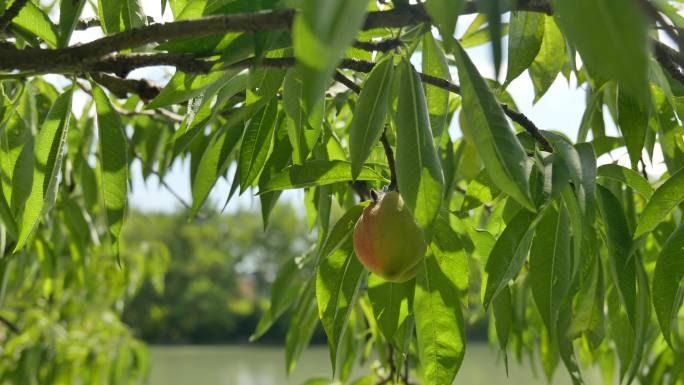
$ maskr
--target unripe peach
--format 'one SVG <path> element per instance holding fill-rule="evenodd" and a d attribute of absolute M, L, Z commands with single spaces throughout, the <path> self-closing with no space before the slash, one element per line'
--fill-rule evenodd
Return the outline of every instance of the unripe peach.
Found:
<path fill-rule="evenodd" d="M 353 236 L 354 248 L 357 257 L 367 270 L 388 281 L 395 282 L 404 282 L 414 277 L 424 257 L 427 247 L 422 229 L 418 225 L 398 192 L 391 191 L 384 194 L 374 203 L 365 208 L 362 215 L 356 223 Z"/>

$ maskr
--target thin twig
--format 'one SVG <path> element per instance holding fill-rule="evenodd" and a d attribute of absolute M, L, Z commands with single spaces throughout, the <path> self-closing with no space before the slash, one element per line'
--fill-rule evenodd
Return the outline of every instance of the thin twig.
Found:
<path fill-rule="evenodd" d="M 14 333 L 16 334 L 20 334 L 21 332 L 19 328 L 13 323 L 6 318 L 4 316 L 0 315 L 0 323 L 4 324 L 4 325 Z"/>
<path fill-rule="evenodd" d="M 28 0 L 15 0 L 9 8 L 5 12 L 0 18 L 0 33 L 4 32 L 9 26 L 14 18 L 19 14 L 21 10 L 28 2 Z"/>
<path fill-rule="evenodd" d="M 157 176 L 160 183 L 163 187 L 169 191 L 176 200 L 188 210 L 192 209 L 192 205 L 184 200 L 175 190 L 166 183 L 163 177 L 158 171 L 152 169 L 151 173 L 156 176 Z"/>

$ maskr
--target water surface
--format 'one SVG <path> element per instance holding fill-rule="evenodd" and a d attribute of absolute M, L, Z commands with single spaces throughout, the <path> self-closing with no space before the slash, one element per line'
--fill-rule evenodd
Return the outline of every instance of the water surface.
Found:
<path fill-rule="evenodd" d="M 150 348 L 151 362 L 150 385 L 299 385 L 309 378 L 330 376 L 330 368 L 327 347 L 311 347 L 304 352 L 295 371 L 289 379 L 285 375 L 284 352 L 283 347 L 268 347 L 244 345 L 225 346 L 154 346 Z M 529 365 L 521 366 L 511 362 L 508 378 L 501 360 L 497 357 L 497 353 L 484 343 L 468 345 L 463 365 L 454 384 L 483 385 L 518 385 L 546 385 L 547 381 L 543 378 L 541 373 L 536 377 Z M 564 368 L 559 366 L 553 381 L 554 385 L 567 385 L 571 384 Z M 602 384 L 595 372 L 585 376 L 587 385 Z M 359 375 L 365 374 L 362 368 L 355 372 Z"/>

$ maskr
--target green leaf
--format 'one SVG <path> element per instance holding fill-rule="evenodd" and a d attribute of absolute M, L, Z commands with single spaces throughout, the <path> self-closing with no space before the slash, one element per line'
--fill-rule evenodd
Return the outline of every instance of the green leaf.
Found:
<path fill-rule="evenodd" d="M 121 13 L 121 0 L 98 0 L 98 5 L 97 9 L 98 13 L 98 17 L 101 23 L 101 27 L 105 35 L 121 31 L 120 15 Z"/>
<path fill-rule="evenodd" d="M 283 107 L 288 117 L 287 123 L 288 133 L 293 149 L 293 163 L 299 165 L 303 163 L 311 152 L 320 134 L 324 110 L 324 105 L 323 101 L 310 108 L 303 103 L 303 94 L 304 90 L 301 70 L 296 69 L 292 69 L 287 72 L 284 80 L 283 89 Z"/>
<path fill-rule="evenodd" d="M 227 124 L 223 126 L 216 132 L 207 146 L 200 160 L 194 180 L 192 182 L 192 202 L 191 217 L 196 215 L 206 199 L 219 177 L 225 173 L 228 166 L 228 159 L 230 154 L 237 144 L 243 134 L 244 126 L 240 123 L 231 125 Z"/>
<path fill-rule="evenodd" d="M 295 56 L 301 69 L 303 82 L 302 96 L 306 110 L 310 110 L 323 98 L 324 92 L 331 80 L 331 76 L 344 52 L 352 43 L 365 18 L 368 6 L 368 0 L 329 0 L 324 2 L 317 0 L 304 0 L 300 10 L 294 18 L 292 30 L 292 37 Z"/>
<path fill-rule="evenodd" d="M 240 192 L 242 193 L 256 181 L 263 169 L 269 154 L 273 147 L 273 138 L 280 120 L 278 112 L 278 102 L 275 98 L 251 118 L 242 139 L 238 161 L 238 166 L 240 178 Z"/>
<path fill-rule="evenodd" d="M 120 0 L 122 4 L 121 5 L 121 18 L 124 26 L 124 30 L 130 30 L 135 28 L 139 28 L 147 24 L 147 20 L 140 0 Z"/>
<path fill-rule="evenodd" d="M 456 289 L 459 296 L 464 303 L 468 302 L 469 277 L 470 271 L 468 261 L 463 241 L 460 235 L 451 227 L 447 213 L 443 212 L 436 218 L 434 226 L 433 249 L 439 265 L 442 271 L 449 279 Z"/>
<path fill-rule="evenodd" d="M 316 296 L 320 318 L 327 336 L 333 373 L 335 373 L 337 358 L 337 352 L 343 332 L 346 328 L 350 313 L 355 304 L 360 282 L 364 273 L 364 269 L 354 253 L 352 237 L 349 237 L 341 246 L 326 258 L 321 261 L 316 274 Z"/>
<path fill-rule="evenodd" d="M 431 227 L 441 207 L 444 183 L 441 166 L 433 141 L 425 97 L 419 76 L 413 67 L 407 60 L 403 60 L 400 65 L 401 69 L 399 73 L 400 78 L 399 93 L 395 120 L 397 128 L 397 146 L 396 167 L 398 187 L 404 200 L 419 224 L 426 234 L 426 239 L 430 239 Z"/>
<path fill-rule="evenodd" d="M 512 12 L 509 25 L 508 65 L 506 79 L 504 83 L 504 88 L 530 66 L 539 52 L 542 44 L 545 28 L 545 15 L 540 13 L 530 12 Z"/>
<path fill-rule="evenodd" d="M 324 185 L 341 182 L 348 182 L 352 181 L 351 170 L 351 163 L 344 161 L 310 160 L 301 165 L 291 165 L 272 177 L 262 188 L 259 193 L 261 194 L 270 191 L 292 189 Z M 388 182 L 382 176 L 370 168 L 364 167 L 359 175 L 356 179 L 361 180 Z"/>
<path fill-rule="evenodd" d="M 378 143 L 384 129 L 386 116 L 394 69 L 393 57 L 389 56 L 376 64 L 365 82 L 356 104 L 349 128 L 349 146 L 353 179 L 358 176 L 366 160 L 370 155 L 374 146 Z"/>
<path fill-rule="evenodd" d="M 634 326 L 636 311 L 636 280 L 635 265 L 631 249 L 632 243 L 624 209 L 612 192 L 599 184 L 597 188 L 597 195 L 605 229 L 606 241 L 609 253 L 611 274 L 615 283 L 619 297 L 624 306 L 629 320 Z"/>
<path fill-rule="evenodd" d="M 363 202 L 352 207 L 343 215 L 338 220 L 330 232 L 322 245 L 318 254 L 317 261 L 327 258 L 331 253 L 339 248 L 348 238 L 352 232 L 358 219 L 369 202 Z"/>
<path fill-rule="evenodd" d="M 458 296 L 453 295 L 455 288 L 440 264 L 434 252 L 429 251 L 417 276 L 414 304 L 414 311 L 416 322 L 416 330 L 418 345 L 418 353 L 423 370 L 423 376 L 427 384 L 451 384 L 462 363 L 465 351 L 465 328 L 461 306 Z"/>
<path fill-rule="evenodd" d="M 633 170 L 637 168 L 642 156 L 642 150 L 644 146 L 646 133 L 648 128 L 649 120 L 649 113 L 648 104 L 637 98 L 631 96 L 620 87 L 617 100 L 618 116 L 618 124 L 625 140 Z"/>
<path fill-rule="evenodd" d="M 677 319 L 684 295 L 684 288 L 681 284 L 684 274 L 684 259 L 682 259 L 682 251 L 684 248 L 684 222 L 681 222 L 673 233 L 669 236 L 660 253 L 657 260 L 653 276 L 653 290 L 652 297 L 653 303 L 660 328 L 665 339 L 670 346 L 674 347 L 673 343 L 672 336 L 676 329 L 673 326 L 677 324 Z"/>
<path fill-rule="evenodd" d="M 639 218 L 638 224 L 634 235 L 634 239 L 639 237 L 654 230 L 660 222 L 664 221 L 672 210 L 684 200 L 684 169 L 680 169 L 666 180 L 661 186 L 657 188 L 645 207 Z"/>
<path fill-rule="evenodd" d="M 527 158 L 525 151 L 511 129 L 500 106 L 476 68 L 463 49 L 457 45 L 455 49 L 455 58 L 461 84 L 463 111 L 464 118 L 469 127 L 473 127 L 472 136 L 479 155 L 489 175 L 496 186 L 529 210 L 535 211 L 531 198 L 528 185 Z"/>
<path fill-rule="evenodd" d="M 286 372 L 289 374 L 295 369 L 297 360 L 303 351 L 309 343 L 316 326 L 318 318 L 315 295 L 315 276 L 307 284 L 299 297 L 292 316 L 286 338 L 285 349 Z"/>
<path fill-rule="evenodd" d="M 487 22 L 486 30 L 487 30 L 490 37 L 492 56 L 494 67 L 494 76 L 495 80 L 498 80 L 502 56 L 502 37 L 504 33 L 501 20 L 503 1 L 501 0 L 487 0 L 485 1 L 478 1 L 478 10 L 486 16 Z"/>
<path fill-rule="evenodd" d="M 599 177 L 607 178 L 613 180 L 619 181 L 629 187 L 647 200 L 649 200 L 653 194 L 653 189 L 647 180 L 640 174 L 638 172 L 616 164 L 607 164 L 599 167 L 597 172 Z"/>
<path fill-rule="evenodd" d="M 604 308 L 603 275 L 601 265 L 598 258 L 594 258 L 588 277 L 582 284 L 576 296 L 574 307 L 574 315 L 568 333 L 568 337 L 573 339 L 577 337 L 582 333 L 602 333 L 604 313 Z"/>
<path fill-rule="evenodd" d="M 554 333 L 559 311 L 569 288 L 572 270 L 572 256 L 570 250 L 570 234 L 568 213 L 566 208 L 561 203 L 560 210 L 551 205 L 546 209 L 540 220 L 536 230 L 530 253 L 529 277 L 533 296 L 548 332 Z"/>
<path fill-rule="evenodd" d="M 447 117 L 449 110 L 449 91 L 426 83 L 424 87 L 432 133 L 435 138 L 441 137 L 447 125 Z M 439 44 L 435 40 L 431 32 L 423 34 L 422 49 L 422 59 L 421 64 L 423 73 L 435 77 L 451 81 L 451 76 L 446 57 Z"/>
<path fill-rule="evenodd" d="M 524 263 L 531 245 L 535 224 L 533 221 L 533 215 L 525 210 L 520 210 L 518 214 L 510 221 L 497 240 L 493 247 L 485 265 L 486 279 L 485 289 L 483 295 L 483 303 L 485 307 L 488 307 L 491 301 L 502 289 L 508 285 L 508 282 L 516 276 Z"/>
<path fill-rule="evenodd" d="M 51 48 L 56 48 L 58 43 L 58 38 L 55 26 L 45 12 L 39 7 L 31 1 L 28 1 L 22 8 L 18 15 L 12 20 L 13 26 L 37 36 L 43 40 Z"/>
<path fill-rule="evenodd" d="M 468 184 L 466 190 L 463 202 L 460 211 L 467 211 L 481 206 L 486 203 L 491 202 L 501 193 L 494 185 L 486 171 L 487 170 L 482 170 L 475 179 L 471 180 Z"/>
<path fill-rule="evenodd" d="M 60 11 L 58 31 L 59 29 L 57 48 L 63 48 L 67 46 L 74 29 L 78 21 L 86 1 L 84 0 L 77 0 L 73 1 L 60 1 Z"/>
<path fill-rule="evenodd" d="M 409 321 L 408 319 L 413 309 L 413 302 L 414 296 L 415 280 L 411 280 L 401 283 L 388 282 L 373 274 L 370 274 L 368 280 L 368 296 L 371 302 L 375 318 L 382 333 L 388 341 L 393 341 L 396 333 L 401 330 L 404 324 Z"/>
<path fill-rule="evenodd" d="M 429 16 L 434 22 L 438 28 L 442 36 L 446 39 L 451 38 L 454 36 L 457 19 L 463 9 L 465 2 L 464 0 L 427 0 L 425 3 L 425 7 Z"/>
<path fill-rule="evenodd" d="M 506 285 L 495 298 L 492 302 L 492 307 L 498 343 L 501 350 L 505 355 L 507 347 L 510 333 L 513 322 L 513 309 L 510 288 Z M 508 366 L 507 359 L 504 365 Z"/>
<path fill-rule="evenodd" d="M 202 94 L 202 92 L 210 87 L 218 85 L 222 86 L 235 77 L 246 82 L 247 78 L 236 74 L 236 71 L 217 71 L 206 74 L 187 74 L 178 70 L 167 84 L 155 98 L 150 103 L 146 105 L 146 109 L 154 109 L 180 103 Z"/>
<path fill-rule="evenodd" d="M 534 87 L 535 95 L 534 102 L 536 103 L 547 91 L 554 82 L 566 61 L 566 44 L 562 34 L 555 22 L 553 17 L 544 15 L 544 30 L 542 43 L 537 55 L 528 70 Z"/>
<path fill-rule="evenodd" d="M 26 243 L 31 233 L 38 223 L 40 216 L 50 210 L 55 200 L 63 157 L 71 113 L 71 101 L 74 87 L 70 87 L 59 96 L 50 109 L 37 136 L 35 147 L 35 161 L 33 173 L 33 181 L 31 191 L 26 201 L 21 219 L 20 232 L 14 252 L 20 250 Z"/>
<path fill-rule="evenodd" d="M 591 74 L 618 81 L 632 97 L 645 99 L 648 94 L 648 38 L 646 14 L 637 2 L 617 0 L 579 0 L 573 1 L 553 0 L 552 5 L 563 30 L 570 41 L 574 44 L 582 59 Z"/>
<path fill-rule="evenodd" d="M 104 91 L 93 83 L 92 90 L 96 106 L 98 129 L 100 145 L 100 159 L 102 183 L 102 194 L 105 207 L 110 239 L 115 249 L 117 260 L 119 257 L 119 239 L 126 211 L 128 194 L 128 178 L 127 141 L 122 123 L 119 114 L 113 107 Z"/>

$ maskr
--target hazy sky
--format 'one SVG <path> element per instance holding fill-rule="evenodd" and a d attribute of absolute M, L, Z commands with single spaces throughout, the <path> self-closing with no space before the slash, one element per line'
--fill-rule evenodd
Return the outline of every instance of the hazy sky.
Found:
<path fill-rule="evenodd" d="M 574 80 L 569 84 L 563 76 L 559 76 L 543 98 L 533 105 L 534 95 L 532 84 L 526 72 L 509 85 L 508 90 L 522 113 L 526 114 L 540 129 L 562 131 L 574 139 L 584 110 L 585 102 L 585 90 L 577 87 Z M 157 178 L 153 176 L 144 181 L 140 171 L 140 163 L 135 161 L 132 171 L 132 190 L 130 201 L 133 207 L 144 210 L 157 211 L 171 211 L 179 207 L 179 201 L 165 188 L 159 184 Z M 177 161 L 166 175 L 165 181 L 184 201 L 191 202 L 188 162 Z M 470 56 L 483 76 L 492 78 L 494 73 L 489 45 L 485 45 L 467 50 Z M 170 68 L 156 68 L 133 71 L 130 76 L 145 78 L 163 84 L 174 71 Z M 246 191 L 240 198 L 234 198 L 227 209 L 232 210 L 241 207 L 258 207 L 258 199 L 251 196 L 250 191 Z M 221 178 L 210 195 L 210 200 L 223 204 L 231 183 Z M 159 1 L 143 1 L 146 13 L 158 20 L 170 20 L 169 9 L 162 19 Z M 87 31 L 75 33 L 73 40 L 82 42 L 92 40 L 100 36 L 98 29 L 91 29 Z M 466 29 L 473 16 L 464 16 L 458 20 L 457 37 Z M 295 202 L 302 202 L 303 192 L 286 192 L 281 199 L 286 199 Z M 612 135 L 617 131 L 609 116 L 606 115 L 607 130 Z M 506 74 L 506 39 L 504 39 L 504 57 L 501 74 Z M 452 124 L 450 130 L 453 139 L 460 136 L 460 131 Z M 626 152 L 622 148 L 612 155 L 619 157 Z M 419 69 L 421 59 L 417 57 L 414 63 Z M 452 77 L 457 81 L 456 73 L 452 70 Z M 93 14 L 89 8 L 84 15 Z M 75 105 L 79 106 L 79 101 L 75 99 Z M 233 176 L 232 168 L 228 175 Z"/>

